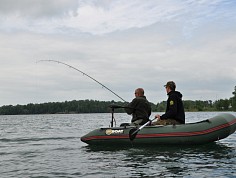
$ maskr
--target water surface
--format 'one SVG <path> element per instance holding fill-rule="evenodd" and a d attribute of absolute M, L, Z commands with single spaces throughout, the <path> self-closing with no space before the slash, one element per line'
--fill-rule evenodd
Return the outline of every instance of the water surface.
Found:
<path fill-rule="evenodd" d="M 195 177 L 236 177 L 236 133 L 235 133 L 224 139 L 211 144 L 196 146 L 163 146 L 141 147 L 133 147 L 129 145 L 120 148 L 117 144 L 112 147 L 91 147 L 80 141 L 80 137 L 92 130 L 101 127 L 109 127 L 112 114 L 85 114 L 41 115 L 1 116 L 0 117 L 0 178 L 19 177 L 94 177 Z M 193 122 L 216 116 L 219 113 L 213 112 L 198 112 L 196 113 L 186 113 L 186 123 Z M 115 115 L 117 125 L 123 122 L 130 122 L 130 117 L 124 113 Z"/>

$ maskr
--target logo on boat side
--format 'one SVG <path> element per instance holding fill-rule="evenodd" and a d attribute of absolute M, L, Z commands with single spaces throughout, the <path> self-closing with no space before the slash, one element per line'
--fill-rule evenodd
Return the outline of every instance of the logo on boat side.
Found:
<path fill-rule="evenodd" d="M 123 134 L 124 132 L 124 130 L 116 130 L 108 129 L 105 131 L 106 135 L 117 134 Z"/>

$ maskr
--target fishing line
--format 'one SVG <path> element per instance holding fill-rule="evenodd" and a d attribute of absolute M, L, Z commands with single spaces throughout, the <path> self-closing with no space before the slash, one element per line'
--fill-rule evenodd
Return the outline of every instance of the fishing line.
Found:
<path fill-rule="evenodd" d="M 122 101 L 126 102 L 128 101 L 126 101 L 113 91 L 98 81 L 89 75 L 78 69 L 77 68 L 70 65 L 66 63 L 55 60 L 40 60 L 36 62 L 53 62 L 61 64 L 69 67 L 70 68 L 71 68 L 81 73 L 94 81 L 100 85 L 104 88 L 106 89 L 122 100 Z"/>

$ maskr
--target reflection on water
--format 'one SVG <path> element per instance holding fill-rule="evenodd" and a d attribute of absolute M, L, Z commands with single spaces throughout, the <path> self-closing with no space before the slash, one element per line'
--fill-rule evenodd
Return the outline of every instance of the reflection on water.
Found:
<path fill-rule="evenodd" d="M 103 160 L 103 166 L 111 170 L 117 169 L 115 168 L 118 167 L 126 170 L 126 172 L 120 173 L 119 172 L 120 176 L 140 177 L 147 176 L 151 177 L 162 176 L 189 176 L 187 175 L 201 176 L 205 175 L 212 176 L 219 176 L 223 173 L 220 170 L 225 166 L 225 174 L 232 175 L 232 173 L 235 173 L 235 156 L 236 154 L 235 147 L 231 147 L 224 144 L 218 143 L 213 143 L 204 145 L 196 146 L 164 146 L 149 147 L 141 146 L 134 148 L 126 147 L 128 148 L 114 146 L 112 147 L 107 147 L 87 146 L 83 147 L 83 150 L 92 155 L 96 155 L 96 158 L 91 157 L 95 162 Z M 233 165 L 233 167 L 228 167 L 228 164 Z M 110 158 L 106 155 L 112 155 Z M 113 165 L 110 164 L 112 161 Z"/>

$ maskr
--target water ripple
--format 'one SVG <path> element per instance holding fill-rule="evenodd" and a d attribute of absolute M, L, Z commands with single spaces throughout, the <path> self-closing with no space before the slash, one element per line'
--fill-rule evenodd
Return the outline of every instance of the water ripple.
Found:
<path fill-rule="evenodd" d="M 227 138 L 212 144 L 189 146 L 166 146 L 162 145 L 150 147 L 146 146 L 132 147 L 131 145 L 123 146 L 116 145 L 108 147 L 89 146 L 80 141 L 81 136 L 96 128 L 109 125 L 110 119 L 110 114 L 73 114 L 68 115 L 38 115 L 16 116 L 0 116 L 0 178 L 19 177 L 46 177 L 50 178 L 59 177 L 75 178 L 80 177 L 90 178 L 105 177 L 148 177 L 152 178 L 157 177 L 183 177 L 187 178 L 196 177 L 235 177 L 236 173 L 236 132 Z M 188 122 L 192 119 L 197 120 L 197 118 L 207 118 L 213 116 L 217 113 L 186 113 Z M 116 117 L 117 122 L 126 122 L 130 120 L 129 116 L 119 113 Z"/>

